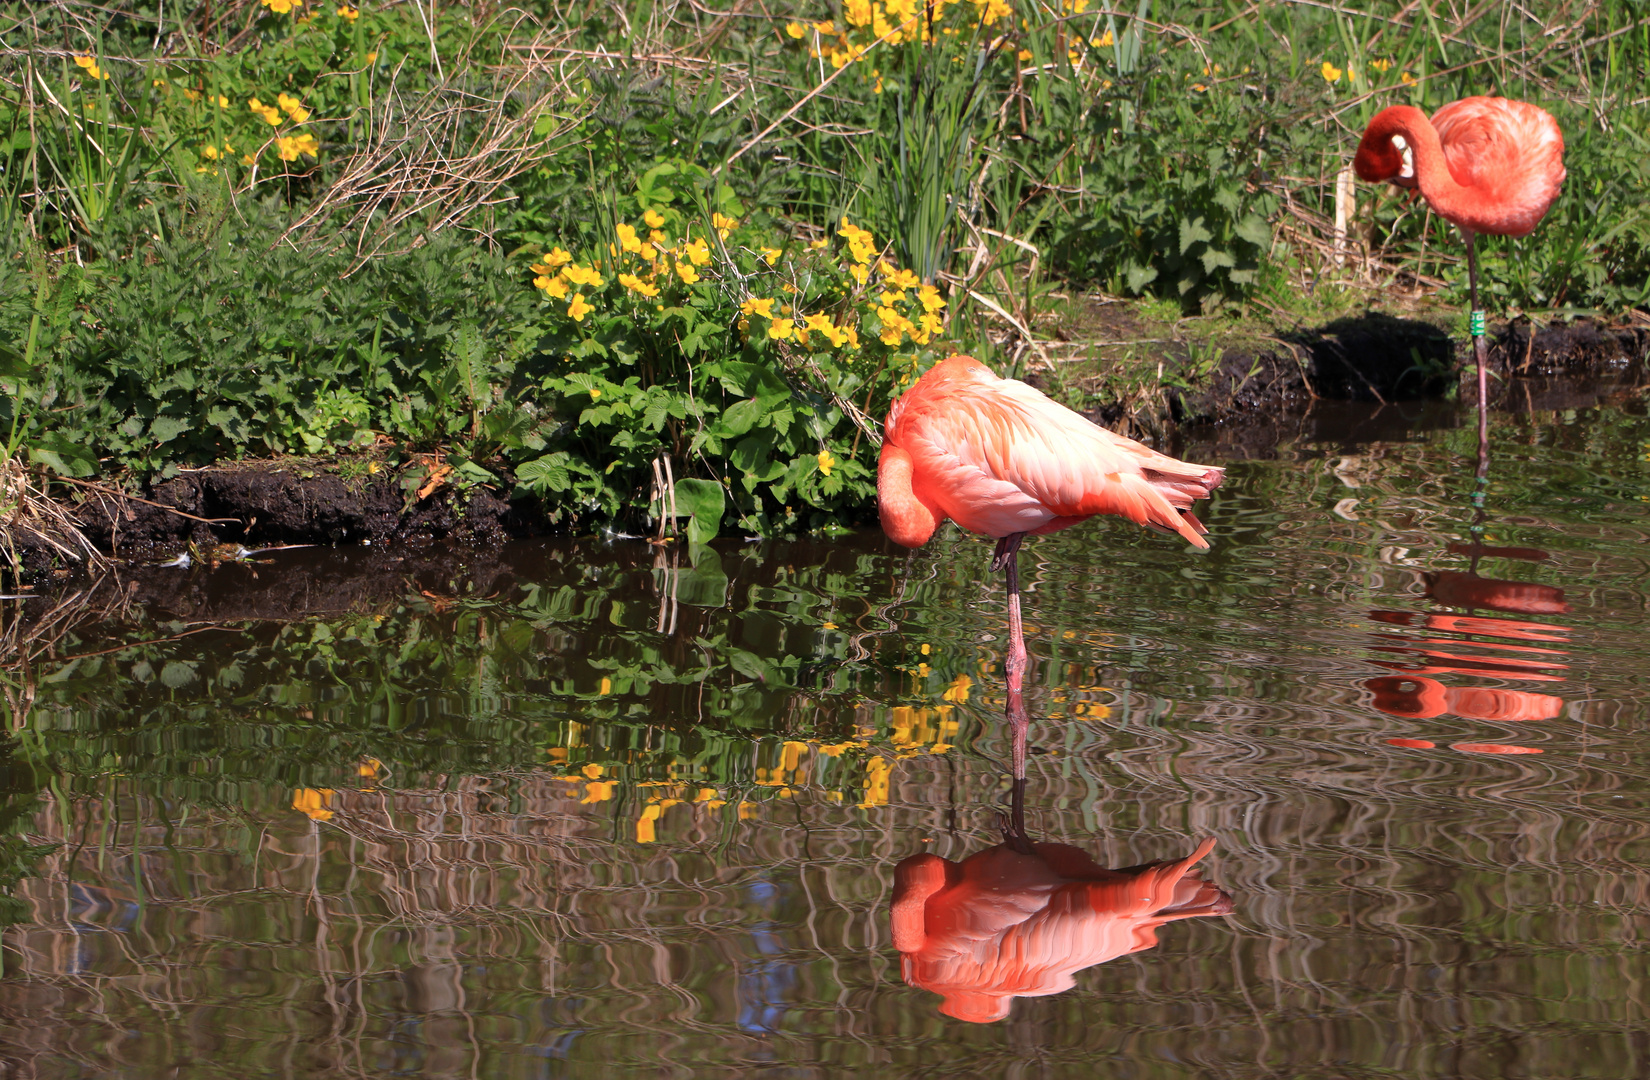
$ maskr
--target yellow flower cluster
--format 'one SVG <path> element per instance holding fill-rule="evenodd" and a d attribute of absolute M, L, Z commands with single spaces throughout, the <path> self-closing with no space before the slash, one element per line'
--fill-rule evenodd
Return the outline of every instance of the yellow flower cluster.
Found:
<path fill-rule="evenodd" d="M 693 284 L 701 279 L 697 268 L 708 265 L 712 255 L 704 238 L 688 239 L 674 246 L 663 228 L 667 219 L 651 208 L 643 213 L 643 224 L 648 230 L 645 240 L 637 226 L 622 222 L 615 227 L 619 244 L 610 246 L 610 253 L 622 266 L 615 280 L 628 291 L 647 298 L 657 297 L 661 290 L 661 279 L 673 274 L 684 284 Z M 581 293 L 572 293 L 572 287 L 602 288 L 606 279 L 593 267 L 575 263 L 571 254 L 556 246 L 542 261 L 533 265 L 534 285 L 555 300 L 570 298 L 567 314 L 578 323 L 594 308 Z M 725 237 L 738 222 L 734 219 L 716 213 L 712 225 Z"/>
<path fill-rule="evenodd" d="M 105 80 L 110 77 L 107 72 L 103 71 L 96 61 L 95 57 L 88 55 L 75 55 L 74 60 L 75 65 L 85 71 L 88 77 L 98 80 Z"/>
<path fill-rule="evenodd" d="M 277 153 L 280 160 L 289 162 L 298 160 L 300 154 L 305 154 L 318 159 L 318 142 L 312 134 L 303 133 L 295 136 L 284 136 L 277 139 Z"/>
<path fill-rule="evenodd" d="M 288 14 L 295 8 L 303 6 L 304 0 L 261 0 L 261 4 L 275 14 Z"/>

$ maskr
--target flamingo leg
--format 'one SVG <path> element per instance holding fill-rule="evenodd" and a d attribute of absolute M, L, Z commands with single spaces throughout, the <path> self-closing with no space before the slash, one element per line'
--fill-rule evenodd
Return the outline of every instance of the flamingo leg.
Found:
<path fill-rule="evenodd" d="M 1471 312 L 1472 341 L 1476 365 L 1478 422 L 1478 462 L 1477 477 L 1481 482 L 1487 478 L 1489 453 L 1487 398 L 1487 341 L 1483 333 L 1483 316 L 1479 309 L 1476 278 L 1475 233 L 1463 229 L 1466 241 L 1469 270 L 1469 293 Z"/>
<path fill-rule="evenodd" d="M 1023 700 L 1023 679 L 1027 663 L 1027 654 L 1024 641 L 1017 567 L 1017 553 L 1025 533 L 1016 533 L 999 539 L 991 568 L 1004 570 L 1008 599 L 1010 644 L 1005 666 L 1007 686 L 1006 709 L 1011 735 L 1011 758 L 1012 778 L 1010 819 L 1003 829 L 1005 841 L 1013 850 L 1023 854 L 1035 854 L 1034 849 L 1025 828 L 1024 809 L 1027 774 L 1026 760 L 1029 721 Z"/>

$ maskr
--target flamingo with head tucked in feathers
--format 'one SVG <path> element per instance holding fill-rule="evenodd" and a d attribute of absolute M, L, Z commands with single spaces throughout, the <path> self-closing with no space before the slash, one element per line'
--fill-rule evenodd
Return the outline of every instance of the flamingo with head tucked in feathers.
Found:
<path fill-rule="evenodd" d="M 1030 851 L 1023 827 L 1026 718 L 1021 696 L 1026 657 L 1021 618 L 1016 556 L 1024 536 L 1059 531 L 1098 514 L 1115 514 L 1206 549 L 1205 528 L 1189 510 L 1195 500 L 1206 497 L 1223 479 L 1222 469 L 1180 461 L 1106 430 L 1053 401 L 1024 382 L 1000 378 L 971 356 L 953 356 L 930 369 L 893 405 L 887 417 L 878 473 L 879 514 L 886 534 L 908 549 L 922 546 L 945 520 L 998 539 L 992 569 L 1006 572 L 1010 642 L 1006 665 L 1015 786 L 1014 817 L 1007 833 L 1017 849 Z"/>
<path fill-rule="evenodd" d="M 1369 182 L 1389 181 L 1419 191 L 1432 209 L 1461 230 L 1467 245 L 1473 340 L 1477 369 L 1480 446 L 1487 446 L 1487 351 L 1477 297 L 1475 238 L 1480 233 L 1521 238 L 1533 231 L 1559 193 L 1565 177 L 1562 134 L 1553 116 L 1534 104 L 1502 98 L 1473 96 L 1448 104 L 1429 118 L 1415 106 L 1392 106 L 1375 115 L 1364 132 L 1354 160 L 1356 175 Z M 1480 477 L 1488 459 L 1480 454 Z"/>

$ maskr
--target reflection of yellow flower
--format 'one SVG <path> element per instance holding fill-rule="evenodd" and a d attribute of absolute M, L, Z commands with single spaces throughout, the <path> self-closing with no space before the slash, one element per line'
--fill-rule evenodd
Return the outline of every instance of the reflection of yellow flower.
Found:
<path fill-rule="evenodd" d="M 567 314 L 576 322 L 581 322 L 588 313 L 593 310 L 592 306 L 585 302 L 583 295 L 575 293 L 567 309 Z"/>
<path fill-rule="evenodd" d="M 948 688 L 942 695 L 943 700 L 951 701 L 958 704 L 962 704 L 968 701 L 972 680 L 967 674 L 959 674 L 952 682 Z"/>
<path fill-rule="evenodd" d="M 329 821 L 335 814 L 330 808 L 335 792 L 331 789 L 317 789 L 301 788 L 294 792 L 292 807 L 304 813 L 314 821 Z"/>
<path fill-rule="evenodd" d="M 1343 73 L 1341 69 L 1336 68 L 1332 63 L 1326 60 L 1322 63 L 1321 71 L 1323 78 L 1328 82 L 1332 84 L 1338 81 L 1341 77 Z"/>
<path fill-rule="evenodd" d="M 836 459 L 827 451 L 822 451 L 817 454 L 816 458 L 819 470 L 821 474 L 828 477 L 837 463 Z"/>
<path fill-rule="evenodd" d="M 867 763 L 864 785 L 864 797 L 859 806 L 868 808 L 886 805 L 889 796 L 891 764 L 887 759 L 880 757 L 872 757 Z"/>
<path fill-rule="evenodd" d="M 585 796 L 580 800 L 581 804 L 592 804 L 597 802 L 610 800 L 619 781 L 591 781 L 585 785 Z"/>

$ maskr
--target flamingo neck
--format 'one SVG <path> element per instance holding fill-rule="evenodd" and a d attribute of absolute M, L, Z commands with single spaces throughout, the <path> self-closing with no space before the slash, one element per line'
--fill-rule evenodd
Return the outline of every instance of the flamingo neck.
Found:
<path fill-rule="evenodd" d="M 1396 157 L 1391 141 L 1395 135 L 1403 138 L 1412 156 L 1416 185 L 1433 210 L 1465 231 L 1472 231 L 1463 222 L 1476 216 L 1479 201 L 1472 188 L 1459 183 L 1450 170 L 1438 132 L 1420 109 L 1410 106 L 1392 106 L 1377 115 L 1367 129 L 1360 146 L 1360 158 L 1365 158 L 1365 147 L 1385 147 Z"/>

